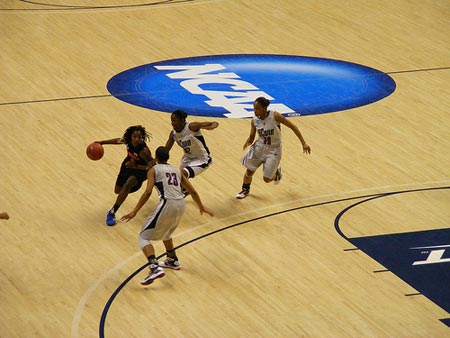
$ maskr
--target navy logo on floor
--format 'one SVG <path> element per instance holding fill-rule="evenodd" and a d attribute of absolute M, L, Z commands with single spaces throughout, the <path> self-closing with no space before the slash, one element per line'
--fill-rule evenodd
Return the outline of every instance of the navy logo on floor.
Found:
<path fill-rule="evenodd" d="M 361 250 L 381 264 L 432 301 L 450 313 L 450 229 L 434 230 L 353 238 L 348 238 L 349 241 Z M 440 320 L 450 327 L 450 318 Z"/>

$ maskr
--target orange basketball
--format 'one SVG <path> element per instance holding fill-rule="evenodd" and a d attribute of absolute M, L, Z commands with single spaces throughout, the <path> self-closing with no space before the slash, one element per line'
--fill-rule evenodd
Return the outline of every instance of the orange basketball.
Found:
<path fill-rule="evenodd" d="M 86 151 L 88 158 L 95 161 L 100 159 L 103 157 L 104 151 L 103 146 L 99 143 L 92 143 L 87 146 Z"/>

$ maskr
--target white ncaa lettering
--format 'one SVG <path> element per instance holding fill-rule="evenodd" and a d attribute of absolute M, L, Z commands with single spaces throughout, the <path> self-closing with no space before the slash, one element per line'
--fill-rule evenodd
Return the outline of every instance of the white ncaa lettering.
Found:
<path fill-rule="evenodd" d="M 206 64 L 204 65 L 194 65 L 186 66 L 188 65 L 178 66 L 155 66 L 156 69 L 161 70 L 185 70 L 175 73 L 167 74 L 168 77 L 174 79 L 182 79 L 212 77 L 218 76 L 225 78 L 239 78 L 239 76 L 234 73 L 204 74 L 205 73 L 226 69 L 223 65 L 217 64 Z"/>
<path fill-rule="evenodd" d="M 193 95 L 203 95 L 209 98 L 205 103 L 212 107 L 221 107 L 230 112 L 224 115 L 231 118 L 236 118 L 251 117 L 253 114 L 253 102 L 258 96 L 263 96 L 271 100 L 275 99 L 251 83 L 241 80 L 236 80 L 241 78 L 237 74 L 230 72 L 207 74 L 208 73 L 225 69 L 224 65 L 216 64 L 207 64 L 203 65 L 190 65 L 154 66 L 159 70 L 180 70 L 177 72 L 166 74 L 170 79 L 187 79 L 179 84 Z M 228 84 L 233 91 L 216 91 L 203 89 L 199 86 L 206 84 Z M 284 113 L 294 113 L 292 109 L 283 104 L 277 103 L 271 104 L 271 109 Z"/>
<path fill-rule="evenodd" d="M 429 264 L 442 263 L 446 263 L 450 262 L 450 258 L 442 258 L 445 252 L 446 248 L 450 248 L 450 245 L 441 245 L 441 246 L 419 247 L 409 248 L 412 249 L 430 250 L 426 259 L 424 260 L 419 261 L 415 261 L 412 265 L 420 265 Z"/>

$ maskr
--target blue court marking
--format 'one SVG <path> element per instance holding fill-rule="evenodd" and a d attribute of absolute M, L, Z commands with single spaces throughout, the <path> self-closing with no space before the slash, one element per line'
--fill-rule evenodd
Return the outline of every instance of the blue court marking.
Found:
<path fill-rule="evenodd" d="M 447 319 L 440 319 L 441 323 L 442 322 L 449 327 L 450 327 L 450 318 L 445 318 Z"/>
<path fill-rule="evenodd" d="M 443 186 L 445 187 L 426 188 L 392 192 L 372 194 L 346 198 L 317 203 L 288 209 L 281 211 L 272 213 L 258 217 L 233 224 L 205 234 L 183 243 L 175 247 L 176 250 L 210 236 L 241 225 L 290 212 L 308 208 L 322 206 L 342 202 L 363 199 L 365 200 L 355 203 L 341 211 L 336 218 L 334 224 L 336 230 L 344 239 L 351 240 L 339 229 L 339 220 L 346 211 L 360 204 L 370 200 L 397 194 L 446 189 L 450 189 L 450 186 Z M 118 287 L 112 294 L 106 303 L 101 316 L 99 324 L 99 338 L 105 338 L 105 328 L 107 316 L 114 300 L 125 286 L 139 273 L 150 264 L 146 263 L 135 271 L 121 283 Z M 442 322 L 447 325 L 450 323 L 450 318 L 448 319 L 441 319 Z M 165 253 L 155 257 L 159 260 L 165 256 Z"/>
<path fill-rule="evenodd" d="M 388 75 L 378 70 L 354 63 L 331 59 L 301 56 L 262 54 L 230 54 L 193 57 L 151 63 L 126 70 L 112 77 L 107 84 L 108 91 L 118 99 L 137 106 L 164 112 L 171 112 L 177 109 L 185 110 L 189 115 L 238 118 L 253 116 L 252 103 L 256 97 L 265 96 L 271 100 L 271 108 L 287 115 L 312 115 L 341 111 L 366 105 L 377 101 L 391 94 L 396 88 L 395 81 Z"/>
<path fill-rule="evenodd" d="M 427 190 L 449 189 L 449 187 L 442 187 L 381 194 L 377 196 L 372 196 L 349 206 L 340 212 L 335 220 L 335 228 L 340 235 L 418 291 L 450 314 L 450 294 L 448 290 L 450 283 L 450 228 L 442 229 L 380 235 L 349 238 L 342 231 L 339 224 L 341 219 L 346 212 L 362 204 L 384 197 L 405 193 L 412 193 Z M 444 324 L 448 325 L 450 318 L 441 320 Z"/>

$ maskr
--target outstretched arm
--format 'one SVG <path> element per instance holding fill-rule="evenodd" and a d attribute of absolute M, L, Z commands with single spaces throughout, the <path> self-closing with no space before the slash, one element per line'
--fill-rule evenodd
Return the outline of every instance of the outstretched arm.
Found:
<path fill-rule="evenodd" d="M 205 209 L 200 198 L 200 197 L 195 189 L 189 181 L 189 180 L 182 175 L 181 174 L 182 181 L 181 183 L 184 188 L 189 192 L 193 199 L 196 203 L 200 211 L 200 214 L 206 213 L 210 215 L 211 216 L 213 216 L 212 212 L 208 211 L 209 210 Z"/>
<path fill-rule="evenodd" d="M 124 144 L 124 142 L 123 138 L 116 138 L 107 140 L 99 141 L 95 141 L 95 143 L 99 143 L 103 145 L 104 144 L 114 144 L 112 145 L 120 144 Z"/>
<path fill-rule="evenodd" d="M 168 150 L 169 151 L 170 151 L 174 143 L 173 135 L 173 131 L 172 130 L 169 134 L 169 136 L 166 142 L 165 146 Z"/>
<path fill-rule="evenodd" d="M 143 207 L 150 197 L 152 193 L 153 188 L 155 181 L 155 170 L 152 168 L 148 171 L 147 176 L 147 185 L 146 189 L 143 194 L 142 194 L 133 211 L 125 215 L 121 218 L 122 221 L 126 221 L 127 222 L 133 218 L 135 217 L 139 210 Z"/>
<path fill-rule="evenodd" d="M 293 131 L 302 144 L 303 149 L 303 153 L 310 154 L 311 150 L 310 146 L 306 143 L 300 131 L 296 125 L 286 118 L 281 114 L 277 112 L 275 112 L 274 116 L 276 121 L 277 121 L 285 125 Z"/>
<path fill-rule="evenodd" d="M 189 129 L 195 132 L 199 130 L 200 129 L 212 130 L 218 127 L 219 123 L 214 121 L 215 122 L 191 122 L 189 125 Z"/>

